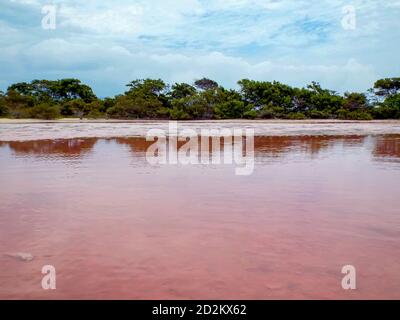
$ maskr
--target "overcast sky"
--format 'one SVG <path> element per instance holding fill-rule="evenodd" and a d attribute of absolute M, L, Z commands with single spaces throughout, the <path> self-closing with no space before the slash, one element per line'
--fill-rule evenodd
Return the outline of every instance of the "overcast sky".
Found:
<path fill-rule="evenodd" d="M 304 86 L 314 80 L 319 82 L 325 87 L 342 92 L 347 89 L 355 91 L 366 91 L 377 78 L 400 76 L 400 0 L 307 0 L 115 0 L 111 1 L 97 0 L 0 0 L 0 89 L 4 91 L 10 83 L 40 79 L 78 78 L 91 85 L 100 97 L 108 96 L 123 92 L 127 83 L 133 79 L 146 77 L 161 78 L 168 82 L 190 82 L 205 75 L 225 86 L 235 88 L 237 80 L 244 78 L 272 81 L 277 80 L 296 86 Z M 48 11 L 42 11 L 45 5 L 56 5 L 56 29 L 43 28 L 42 21 Z M 352 10 L 343 11 L 343 6 L 354 6 L 357 20 L 352 19 Z M 48 26 L 49 19 L 43 22 Z"/>

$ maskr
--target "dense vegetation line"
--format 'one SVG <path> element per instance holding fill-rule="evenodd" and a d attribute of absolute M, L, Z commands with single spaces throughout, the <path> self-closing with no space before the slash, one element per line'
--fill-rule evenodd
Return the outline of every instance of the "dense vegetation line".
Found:
<path fill-rule="evenodd" d="M 128 90 L 123 94 L 110 98 L 98 99 L 92 89 L 77 79 L 63 79 L 55 81 L 43 80 L 35 80 L 30 83 L 18 83 L 10 86 L 6 93 L 0 92 L 0 117 L 52 119 L 63 117 L 133 119 L 170 119 L 179 120 L 202 119 L 341 119 L 360 120 L 383 119 L 400 119 L 400 78 L 379 79 L 366 94 L 352 92 L 341 95 L 333 91 L 321 88 L 319 84 L 314 82 L 305 88 L 296 88 L 277 82 L 256 81 L 245 79 L 239 81 L 240 90 L 225 89 L 213 80 L 205 78 L 196 81 L 192 84 L 176 83 L 170 86 L 160 79 L 151 79 L 135 80 L 128 84 Z"/>

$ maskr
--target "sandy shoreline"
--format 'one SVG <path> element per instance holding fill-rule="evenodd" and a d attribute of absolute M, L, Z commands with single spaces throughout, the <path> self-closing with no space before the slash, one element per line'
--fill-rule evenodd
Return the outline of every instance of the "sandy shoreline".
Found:
<path fill-rule="evenodd" d="M 351 123 L 368 124 L 370 123 L 375 124 L 400 124 L 400 120 L 372 120 L 368 121 L 352 120 L 319 119 L 295 120 L 274 119 L 262 120 L 230 119 L 226 120 L 199 120 L 177 121 L 182 124 L 197 123 L 216 123 L 214 124 L 223 123 L 238 123 L 245 124 L 243 123 L 255 124 L 253 123 L 262 124 L 331 124 L 353 124 Z M 30 124 L 53 123 L 165 123 L 172 120 L 159 120 L 155 119 L 151 120 L 143 119 L 128 120 L 108 119 L 85 119 L 81 120 L 77 118 L 65 118 L 54 120 L 28 119 L 16 119 L 0 118 L 0 124 Z"/>
<path fill-rule="evenodd" d="M 400 134 L 400 121 L 353 121 L 319 120 L 296 121 L 288 120 L 231 120 L 181 121 L 177 123 L 178 133 L 170 133 L 170 121 L 142 120 L 121 121 L 117 120 L 91 120 L 65 119 L 53 121 L 32 120 L 18 119 L 19 120 L 4 119 L 0 120 L 0 142 L 15 141 L 54 140 L 60 139 L 91 138 L 146 137 L 150 130 L 155 129 L 163 130 L 166 135 L 181 135 L 182 130 L 187 129 L 194 130 L 200 134 L 205 130 L 242 129 L 243 134 L 246 129 L 253 129 L 255 136 L 355 136 Z"/>

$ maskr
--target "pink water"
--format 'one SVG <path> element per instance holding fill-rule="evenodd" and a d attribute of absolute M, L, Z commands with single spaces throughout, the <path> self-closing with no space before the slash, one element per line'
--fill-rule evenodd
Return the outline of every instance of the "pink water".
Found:
<path fill-rule="evenodd" d="M 178 165 L 152 166 L 146 162 L 144 153 L 148 145 L 142 138 L 82 139 L 0 142 L 0 299 L 7 299 L 88 299 L 275 299 L 279 298 L 400 299 L 400 135 L 331 136 L 258 137 L 255 142 L 256 162 L 254 174 L 247 176 L 235 176 L 233 166 Z M 45 292 L 41 287 L 41 267 L 48 264 L 54 265 L 57 272 L 57 290 Z M 357 268 L 357 291 L 344 291 L 341 286 L 341 267 L 351 264 Z M 23 261 L 11 255 L 19 252 L 31 253 L 33 261 Z"/>

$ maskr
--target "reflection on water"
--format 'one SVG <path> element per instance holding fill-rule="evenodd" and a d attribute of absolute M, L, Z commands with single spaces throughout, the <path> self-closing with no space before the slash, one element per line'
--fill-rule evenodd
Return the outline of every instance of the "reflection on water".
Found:
<path fill-rule="evenodd" d="M 376 158 L 379 161 L 400 162 L 400 135 L 390 135 L 386 136 L 381 136 L 376 138 L 373 154 Z"/>
<path fill-rule="evenodd" d="M 345 147 L 361 147 L 370 144 L 372 145 L 372 156 L 379 161 L 399 161 L 400 157 L 400 135 L 386 135 L 382 136 L 369 137 L 361 136 L 261 136 L 255 137 L 254 150 L 257 158 L 263 158 L 268 157 L 277 158 L 292 153 L 302 153 L 312 157 L 327 149 L 340 146 Z M 150 146 L 153 142 L 146 141 L 146 139 L 141 137 L 133 137 L 129 138 L 113 138 L 103 139 L 93 138 L 26 141 L 0 142 L 0 147 L 8 147 L 15 156 L 58 157 L 63 158 L 76 157 L 80 158 L 88 155 L 95 146 L 98 141 L 128 146 L 132 154 L 133 158 L 138 157 L 143 157 Z M 210 152 L 216 151 L 211 148 L 212 142 L 210 137 Z M 224 145 L 221 141 L 221 154 L 224 150 Z M 178 142 L 179 149 L 185 142 Z"/>
<path fill-rule="evenodd" d="M 255 138 L 255 170 L 253 175 L 245 177 L 236 176 L 229 166 L 152 166 L 146 162 L 145 153 L 151 143 L 142 138 L 74 139 L 15 142 L 0 142 L 0 298 L 98 298 L 147 299 L 216 298 L 220 299 L 317 298 L 400 298 L 400 220 L 398 211 L 400 200 L 396 192 L 400 182 L 400 135 L 376 136 L 276 136 Z M 341 289 L 341 267 L 350 264 L 356 266 L 358 273 L 358 290 L 350 293 Z M 41 289 L 41 267 L 48 263 L 57 268 L 57 291 L 47 293 Z M 34 255 L 32 262 L 13 258 L 18 251 Z"/>
<path fill-rule="evenodd" d="M 5 146 L 10 148 L 16 156 L 40 156 L 47 157 L 51 156 L 62 157 L 81 157 L 91 151 L 98 140 L 99 139 L 93 138 L 89 138 L 85 139 L 73 139 L 51 140 L 27 141 L 20 142 L 18 141 L 6 143 L 2 142 L 1 141 L 0 146 Z"/>

